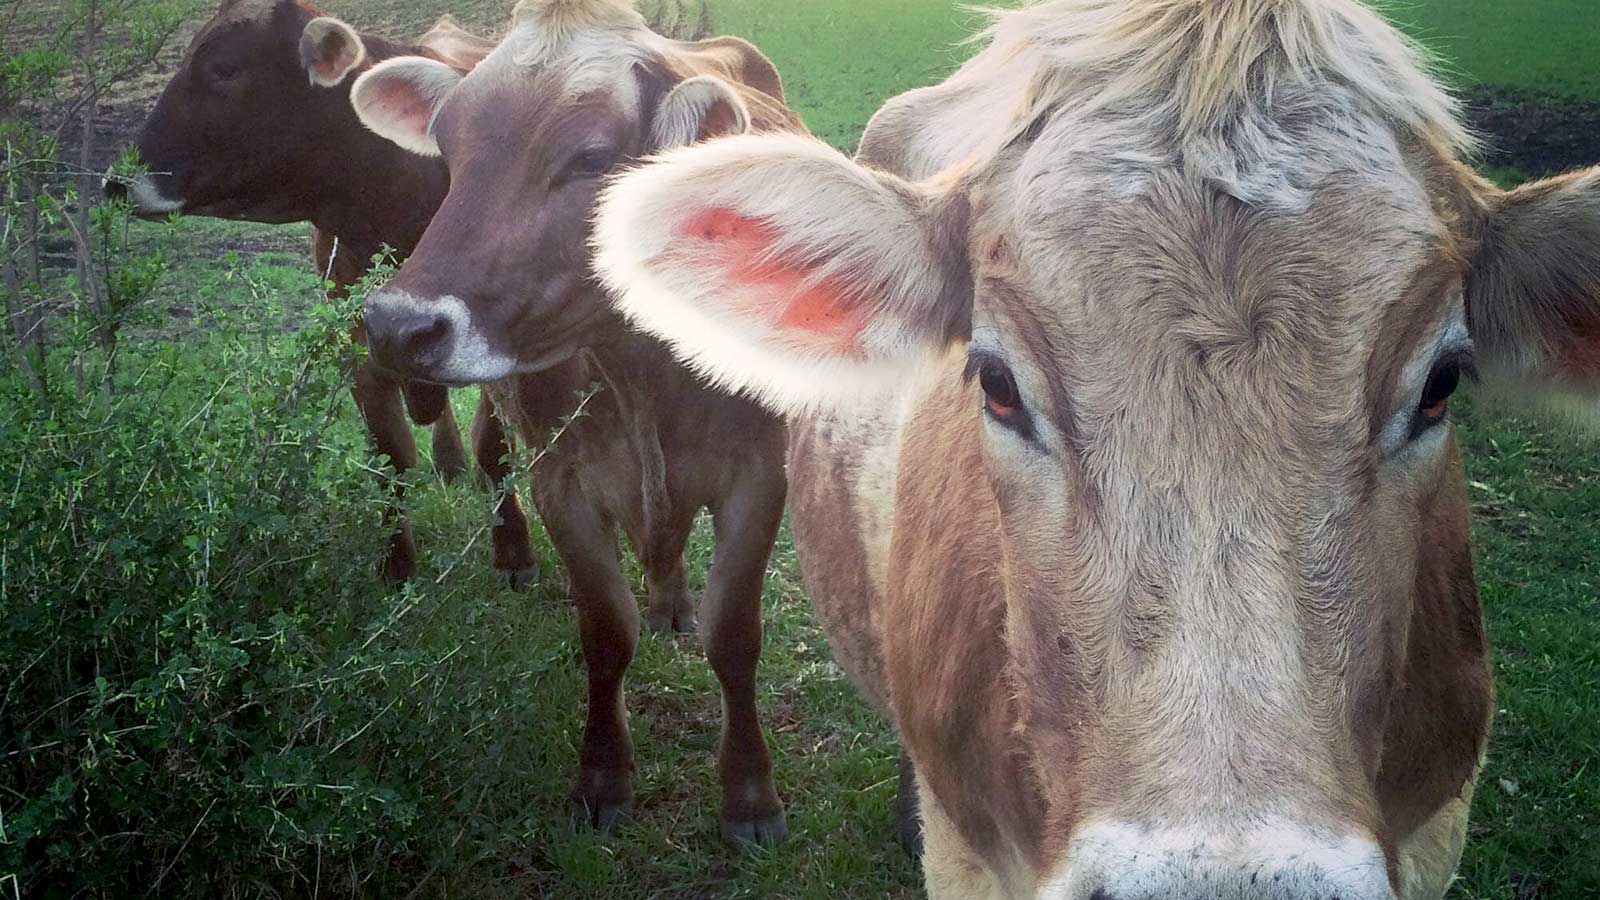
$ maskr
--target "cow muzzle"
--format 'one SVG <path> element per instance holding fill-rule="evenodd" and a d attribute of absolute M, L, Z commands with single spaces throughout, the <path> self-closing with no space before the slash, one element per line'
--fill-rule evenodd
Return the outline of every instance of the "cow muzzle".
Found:
<path fill-rule="evenodd" d="M 426 301 L 403 292 L 379 291 L 366 300 L 364 318 L 366 338 L 371 358 L 381 367 L 402 376 L 445 384 L 464 384 L 494 381 L 510 375 L 516 366 L 516 359 L 492 350 L 488 342 L 474 327 L 464 303 L 453 295 Z"/>
<path fill-rule="evenodd" d="M 1218 900 L 1398 900 L 1389 880 L 1385 854 L 1375 841 L 1360 835 L 1313 834 L 1290 824 L 1263 827 L 1253 833 L 1229 841 L 1195 831 L 1169 831 L 1117 823 L 1103 823 L 1081 830 L 1070 843 L 1065 868 L 1039 895 L 1048 900 L 1153 900 L 1183 897 L 1201 897 Z"/>
<path fill-rule="evenodd" d="M 133 214 L 141 218 L 159 219 L 184 211 L 185 201 L 181 198 L 174 198 L 165 193 L 155 175 L 145 174 L 130 178 L 116 175 L 109 171 L 102 179 L 102 190 L 107 199 L 128 201 L 131 205 Z"/>

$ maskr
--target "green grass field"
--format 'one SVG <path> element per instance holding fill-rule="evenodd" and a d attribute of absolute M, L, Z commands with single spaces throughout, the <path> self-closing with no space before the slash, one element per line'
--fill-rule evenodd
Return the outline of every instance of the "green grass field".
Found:
<path fill-rule="evenodd" d="M 736 854 L 719 844 L 714 765 L 719 708 L 714 679 L 694 640 L 645 636 L 627 684 L 638 758 L 636 817 L 616 835 L 604 837 L 570 827 L 565 808 L 582 721 L 582 666 L 571 607 L 543 532 L 537 534 L 547 575 L 539 589 L 518 595 L 493 576 L 480 529 L 488 514 L 482 494 L 469 487 L 435 485 L 411 493 L 423 570 L 414 585 L 395 595 L 373 580 L 348 586 L 334 601 L 355 621 L 385 623 L 375 636 L 358 628 L 326 641 L 326 654 L 360 673 L 362 660 L 385 653 L 414 662 L 425 674 L 369 674 L 371 705 L 329 716 L 314 740 L 347 747 L 351 766 L 389 785 L 405 837 L 346 856 L 320 855 L 324 835 L 312 833 L 278 864 L 289 896 L 347 895 L 355 883 L 370 897 L 863 897 L 920 897 L 920 872 L 893 841 L 896 743 L 882 719 L 862 704 L 830 658 L 823 635 L 811 619 L 787 533 L 775 552 L 767 584 L 760 696 L 792 835 L 779 849 Z M 1478 570 L 1496 658 L 1498 697 L 1493 742 L 1453 900 L 1589 900 L 1600 895 L 1600 523 L 1600 449 L 1595 442 L 1465 403 L 1459 417 L 1476 515 Z M 884 98 L 944 76 L 967 54 L 958 43 L 980 19 L 949 0 L 709 0 L 717 31 L 753 39 L 779 64 L 792 102 L 818 136 L 847 151 Z M 197 354 L 223 354 L 235 336 L 207 333 L 219 310 L 252 319 L 262 341 L 295 326 L 317 290 L 306 264 L 303 226 L 266 227 L 196 220 L 149 230 L 147 240 L 170 245 L 176 263 L 157 300 L 165 311 L 140 339 L 189 341 Z M 1413 0 L 1386 8 L 1449 60 L 1461 79 L 1533 87 L 1600 100 L 1600 5 L 1586 0 Z M 373 31 L 416 32 L 443 11 L 490 31 L 502 27 L 505 0 L 328 0 L 321 6 Z M 212 809 L 196 802 L 188 820 L 167 823 L 180 835 L 193 829 L 179 873 L 209 866 L 207 835 L 220 817 L 253 816 L 252 809 Z M 236 251 L 241 269 L 284 299 L 282 311 L 254 312 L 222 256 Z M 710 557 L 708 529 L 700 529 L 690 549 L 697 590 Z M 336 423 L 340 442 L 359 440 L 357 413 L 348 403 Z M 470 420 L 475 393 L 463 390 L 454 401 L 460 421 Z"/>

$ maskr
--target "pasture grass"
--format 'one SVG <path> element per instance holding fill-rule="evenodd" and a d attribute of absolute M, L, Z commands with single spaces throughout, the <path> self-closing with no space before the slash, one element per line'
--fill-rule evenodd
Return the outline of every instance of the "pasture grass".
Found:
<path fill-rule="evenodd" d="M 694 639 L 644 636 L 627 684 L 638 758 L 636 816 L 616 836 L 602 837 L 569 826 L 565 806 L 582 720 L 582 666 L 571 604 L 543 531 L 534 527 L 546 577 L 529 593 L 516 594 L 491 572 L 483 527 L 489 514 L 485 497 L 469 485 L 438 485 L 423 475 L 410 500 L 423 571 L 404 592 L 359 579 L 335 599 L 346 623 L 321 635 L 331 659 L 430 660 L 422 690 L 398 677 L 373 680 L 370 709 L 331 723 L 315 737 L 327 749 L 349 739 L 347 754 L 408 805 L 407 827 L 344 858 L 320 853 L 329 835 L 308 834 L 296 850 L 263 862 L 287 874 L 270 891 L 289 896 L 356 893 L 377 897 L 920 897 L 919 872 L 892 841 L 896 743 L 879 717 L 862 704 L 832 661 L 806 604 L 787 531 L 774 554 L 766 589 L 760 700 L 791 825 L 791 840 L 775 850 L 733 854 L 718 843 L 714 761 L 718 705 L 714 680 Z M 1600 895 L 1600 503 L 1600 451 L 1591 440 L 1466 402 L 1458 414 L 1474 505 L 1478 571 L 1498 673 L 1495 731 L 1453 900 L 1583 900 Z M 966 55 L 958 45 L 977 19 L 947 0 L 711 0 L 717 31 L 748 36 L 779 63 L 792 102 L 819 136 L 847 152 L 872 113 L 888 95 L 941 78 Z M 268 342 L 294 328 L 316 299 L 302 226 L 269 227 L 192 219 L 167 230 L 150 225 L 147 240 L 168 242 L 175 265 L 135 336 L 151 344 L 182 341 L 200 365 L 222 364 L 229 342 Z M 1434 0 L 1389 4 L 1390 14 L 1453 61 L 1460 77 L 1600 98 L 1600 7 L 1585 0 Z M 333 0 L 324 6 L 366 28 L 418 33 L 443 11 L 487 32 L 501 30 L 510 3 L 497 0 Z M 210 810 L 197 803 L 168 828 L 195 836 L 176 872 L 202 875 L 211 863 L 208 834 L 259 809 Z M 690 544 L 693 588 L 700 589 L 712 548 L 704 526 Z M 334 427 L 345 446 L 360 439 L 353 405 L 345 404 Z M 457 418 L 469 421 L 476 392 L 455 393 Z M 348 623 L 382 623 L 379 640 L 356 651 L 371 633 Z M 237 897 L 270 893 L 267 887 L 234 884 Z"/>
<path fill-rule="evenodd" d="M 1595 37 L 1600 34 L 1600 4 L 1584 0 L 1381 0 L 1374 4 L 1402 28 L 1434 51 L 1442 62 L 1444 72 L 1465 83 L 1480 82 L 1594 99 L 1600 96 L 1600 65 L 1596 65 Z"/>

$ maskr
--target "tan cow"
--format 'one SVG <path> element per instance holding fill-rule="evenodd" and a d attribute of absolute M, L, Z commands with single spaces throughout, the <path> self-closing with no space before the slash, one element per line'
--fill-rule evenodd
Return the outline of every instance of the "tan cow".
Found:
<path fill-rule="evenodd" d="M 1457 161 L 1473 147 L 1451 100 L 1398 32 L 1353 0 L 1056 0 L 994 14 L 985 49 L 943 84 L 897 97 L 872 121 L 855 162 L 801 136 L 741 136 L 672 151 L 614 181 L 596 214 L 597 263 L 628 316 L 713 380 L 790 414 L 791 517 L 806 580 L 839 660 L 897 724 L 921 785 L 930 896 L 1123 900 L 1188 897 L 1234 900 L 1436 900 L 1458 863 L 1492 709 L 1489 660 L 1473 574 L 1464 479 L 1450 416 L 1450 394 L 1470 372 L 1593 404 L 1600 389 L 1600 169 L 1501 192 Z"/>
<path fill-rule="evenodd" d="M 761 642 L 760 599 L 767 560 L 781 521 L 785 490 L 782 422 L 749 400 L 708 389 L 654 341 L 627 332 L 593 281 L 588 241 L 591 207 L 606 175 L 655 151 L 726 133 L 804 128 L 785 107 L 776 69 L 752 45 L 732 37 L 682 43 L 654 34 L 628 0 L 522 0 L 504 42 L 468 75 L 423 57 L 390 59 L 360 77 L 350 99 L 365 124 L 401 146 L 443 159 L 450 173 L 450 192 L 398 277 L 366 299 L 366 321 L 373 357 L 395 371 L 438 383 L 496 382 L 511 375 L 550 374 L 578 360 L 608 386 L 535 472 L 537 506 L 570 573 L 589 678 L 589 709 L 572 806 L 579 817 L 604 828 L 630 803 L 633 756 L 621 687 L 639 631 L 637 606 L 618 568 L 616 530 L 622 529 L 647 569 L 678 558 L 698 510 L 710 509 L 716 533 L 715 555 L 700 608 L 705 652 L 723 688 L 723 734 L 719 758 L 723 834 L 733 841 L 776 842 L 786 827 L 755 702 L 755 674 Z M 675 590 L 651 598 L 651 619 L 671 627 L 689 614 L 680 573 Z M 528 420 L 539 422 L 547 396 L 518 389 L 515 406 Z"/>

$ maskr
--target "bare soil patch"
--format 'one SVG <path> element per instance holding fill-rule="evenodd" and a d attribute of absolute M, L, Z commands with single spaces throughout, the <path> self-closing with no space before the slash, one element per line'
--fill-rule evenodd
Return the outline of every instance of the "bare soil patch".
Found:
<path fill-rule="evenodd" d="M 1473 87 L 1465 93 L 1469 122 L 1486 140 L 1485 165 L 1512 168 L 1534 177 L 1558 173 L 1600 162 L 1600 102 L 1573 97 L 1535 92 L 1498 85 L 1483 84 Z"/>

